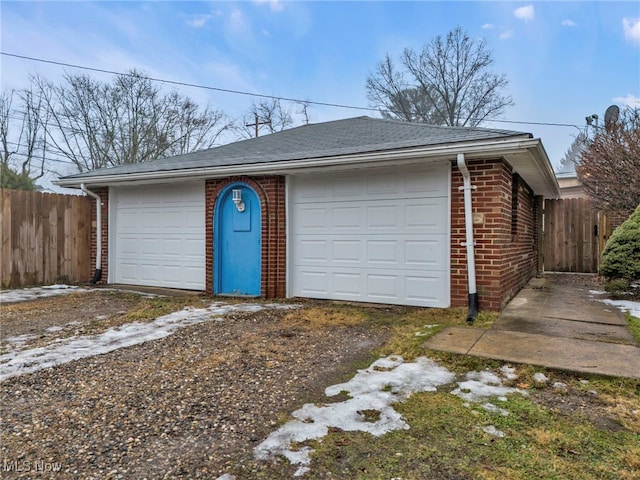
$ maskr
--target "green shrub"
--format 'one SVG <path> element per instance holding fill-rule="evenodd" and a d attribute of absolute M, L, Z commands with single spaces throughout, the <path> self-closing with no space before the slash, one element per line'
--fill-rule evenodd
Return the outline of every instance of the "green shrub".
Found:
<path fill-rule="evenodd" d="M 601 274 L 610 281 L 620 279 L 630 283 L 640 279 L 640 204 L 634 212 L 624 223 L 614 230 L 606 245 L 602 255 L 601 264 Z"/>
<path fill-rule="evenodd" d="M 605 291 L 613 295 L 622 295 L 628 292 L 631 287 L 631 282 L 626 279 L 608 279 L 604 286 Z"/>

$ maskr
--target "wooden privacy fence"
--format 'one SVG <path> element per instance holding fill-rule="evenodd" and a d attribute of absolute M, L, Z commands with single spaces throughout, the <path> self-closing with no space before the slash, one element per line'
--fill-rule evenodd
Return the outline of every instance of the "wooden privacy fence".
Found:
<path fill-rule="evenodd" d="M 86 281 L 91 278 L 91 200 L 87 197 L 1 189 L 0 226 L 2 230 L 1 261 L 1 288 L 15 288 L 36 285 L 43 285 L 60 282 L 73 282 Z"/>
<path fill-rule="evenodd" d="M 610 233 L 611 228 L 607 216 L 593 207 L 589 198 L 570 198 L 555 200 L 545 200 L 544 215 L 544 246 L 543 250 L 545 271 L 586 273 L 597 273 L 600 261 L 600 257 Z"/>

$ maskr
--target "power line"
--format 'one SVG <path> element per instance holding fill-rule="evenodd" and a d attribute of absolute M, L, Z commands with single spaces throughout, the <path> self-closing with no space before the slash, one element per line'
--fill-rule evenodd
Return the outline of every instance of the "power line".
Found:
<path fill-rule="evenodd" d="M 311 101 L 285 97 L 262 94 L 197 84 L 156 78 L 148 76 L 141 76 L 152 81 L 174 85 L 203 89 L 227 93 L 277 100 L 281 100 L 299 103 L 304 103 L 322 106 L 353 109 L 371 111 L 377 111 L 376 109 L 367 107 L 352 106 L 348 105 L 326 102 Z M 79 69 L 122 76 L 136 76 L 132 74 L 103 69 L 42 59 L 20 55 L 4 52 L 0 52 L 3 55 L 26 60 Z"/>
<path fill-rule="evenodd" d="M 276 100 L 281 100 L 290 102 L 329 107 L 340 108 L 372 112 L 379 112 L 379 109 L 374 108 L 326 102 L 307 100 L 249 92 L 224 88 L 163 79 L 146 76 L 141 77 L 156 82 L 167 84 L 208 90 L 239 95 Z M 133 74 L 104 69 L 44 59 L 4 52 L 0 52 L 1 55 L 31 61 L 90 71 L 121 76 L 136 76 Z M 486 121 L 498 123 L 513 124 L 576 128 L 580 129 L 583 127 L 573 124 L 550 122 L 523 121 L 494 119 L 487 118 Z"/>
<path fill-rule="evenodd" d="M 8 153 L 12 156 L 18 156 L 26 158 L 32 158 L 38 161 L 42 159 L 40 156 L 32 155 L 27 154 L 20 151 L 18 151 L 22 148 L 26 148 L 26 145 L 11 141 L 8 141 L 5 143 L 15 146 L 18 150 L 14 151 Z M 76 163 L 72 161 L 58 158 L 53 158 L 50 156 L 45 154 L 44 160 L 48 162 L 48 161 L 73 165 L 76 165 Z M 57 155 L 55 152 L 53 155 Z"/>
<path fill-rule="evenodd" d="M 72 165 L 77 165 L 74 162 L 66 160 L 54 158 L 47 156 L 44 159 L 45 162 L 51 162 L 67 164 Z M 25 158 L 31 158 L 38 161 L 42 160 L 42 158 L 29 155 L 24 153 L 18 152 L 11 152 L 10 155 L 13 156 L 19 156 Z"/>

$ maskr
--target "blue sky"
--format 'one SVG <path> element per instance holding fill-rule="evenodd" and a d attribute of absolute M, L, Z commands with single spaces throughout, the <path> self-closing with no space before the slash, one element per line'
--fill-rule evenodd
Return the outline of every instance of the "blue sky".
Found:
<path fill-rule="evenodd" d="M 501 118 L 508 121 L 571 124 L 583 128 L 586 116 L 595 113 L 602 119 L 605 109 L 611 104 L 640 106 L 640 1 L 453 2 L 422 1 L 346 2 L 341 1 L 137 2 L 25 2 L 1 1 L 1 52 L 120 72 L 136 67 L 156 78 L 269 95 L 368 108 L 365 80 L 387 53 L 396 59 L 406 46 L 418 50 L 435 36 L 460 26 L 475 38 L 484 37 L 495 58 L 494 71 L 505 74 L 509 81 L 508 91 L 515 103 Z M 36 73 L 58 81 L 64 72 L 79 73 L 83 71 L 1 55 L 0 60 L 2 88 L 20 88 L 28 85 L 28 75 Z M 569 127 L 493 122 L 485 126 L 530 132 L 543 141 L 552 163 L 556 166 L 580 129 Z M 254 97 L 180 86 L 177 90 L 204 104 L 209 102 L 235 119 L 248 112 Z M 312 105 L 310 112 L 313 123 L 362 115 L 378 116 L 375 112 Z M 107 81 L 107 74 L 90 73 Z"/>

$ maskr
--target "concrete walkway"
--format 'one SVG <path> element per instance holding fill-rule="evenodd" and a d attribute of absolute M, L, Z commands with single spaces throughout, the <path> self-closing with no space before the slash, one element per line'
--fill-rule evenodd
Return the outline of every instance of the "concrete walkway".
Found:
<path fill-rule="evenodd" d="M 597 300 L 599 296 L 593 292 L 603 288 L 589 275 L 547 274 L 542 277 L 533 279 L 508 305 L 489 331 L 471 327 L 448 327 L 432 337 L 424 345 L 428 349 L 485 357 L 569 371 L 640 379 L 640 347 L 629 331 L 624 316 L 620 311 Z"/>

